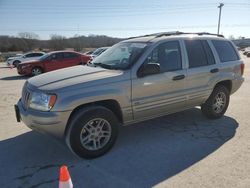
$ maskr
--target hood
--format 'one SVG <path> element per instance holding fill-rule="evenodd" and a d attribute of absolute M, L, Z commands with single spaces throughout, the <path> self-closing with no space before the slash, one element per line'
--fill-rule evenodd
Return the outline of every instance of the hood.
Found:
<path fill-rule="evenodd" d="M 9 60 L 20 59 L 21 56 L 16 56 L 12 57 L 10 57 L 6 60 Z"/>
<path fill-rule="evenodd" d="M 17 57 L 10 57 L 6 60 L 10 61 L 8 60 L 12 60 L 16 58 Z"/>
<path fill-rule="evenodd" d="M 75 66 L 58 70 L 46 73 L 29 79 L 28 82 L 32 90 L 32 87 L 38 88 L 38 89 L 47 91 L 60 89 L 78 84 L 80 84 L 84 83 L 84 87 L 93 86 L 106 84 L 109 82 L 113 81 L 117 81 L 117 78 L 115 79 L 108 80 L 109 78 L 118 76 L 122 74 L 123 73 L 122 71 L 114 70 L 109 70 L 97 67 L 93 67 L 78 65 L 80 66 Z"/>

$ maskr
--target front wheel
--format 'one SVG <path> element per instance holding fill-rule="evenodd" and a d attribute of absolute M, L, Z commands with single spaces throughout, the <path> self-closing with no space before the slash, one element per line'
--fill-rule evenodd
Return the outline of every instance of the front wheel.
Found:
<path fill-rule="evenodd" d="M 225 86 L 221 85 L 219 85 L 215 87 L 212 93 L 208 99 L 201 107 L 202 113 L 207 117 L 211 119 L 216 119 L 222 117 L 226 111 L 228 107 L 230 98 L 230 94 L 228 90 Z"/>
<path fill-rule="evenodd" d="M 38 67 L 34 67 L 32 70 L 31 74 L 33 75 L 31 76 L 35 76 L 41 74 L 42 74 L 42 69 Z"/>
<path fill-rule="evenodd" d="M 91 107 L 77 112 L 72 118 L 70 123 L 70 127 L 67 134 L 67 143 L 70 148 L 75 153 L 79 156 L 83 158 L 88 158 L 86 159 L 95 158 L 101 156 L 108 152 L 111 149 L 115 142 L 118 134 L 118 121 L 116 117 L 113 112 L 106 108 L 102 107 Z"/>

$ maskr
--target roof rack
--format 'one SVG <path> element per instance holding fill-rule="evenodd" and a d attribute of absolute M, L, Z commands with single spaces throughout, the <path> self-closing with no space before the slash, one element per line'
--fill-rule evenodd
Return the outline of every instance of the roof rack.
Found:
<path fill-rule="evenodd" d="M 143 37 L 155 36 L 155 38 L 156 38 L 164 36 L 170 36 L 177 35 L 190 34 L 203 35 L 207 35 L 216 36 L 224 38 L 224 36 L 220 34 L 216 34 L 205 32 L 183 32 L 177 31 L 174 31 L 170 32 L 166 32 L 156 33 L 144 35 L 135 37 L 131 37 L 127 39 L 131 39 Z"/>
<path fill-rule="evenodd" d="M 168 32 L 158 33 L 160 34 L 156 35 L 156 38 L 164 36 L 178 35 L 189 34 L 204 35 L 208 35 L 222 37 L 224 38 L 224 36 L 220 34 L 216 34 L 205 32 L 185 32 L 176 31 L 172 32 Z"/>
<path fill-rule="evenodd" d="M 131 39 L 144 37 L 155 36 L 160 33 L 153 33 L 155 34 L 150 34 L 138 36 L 132 37 L 127 38 L 127 39 Z"/>

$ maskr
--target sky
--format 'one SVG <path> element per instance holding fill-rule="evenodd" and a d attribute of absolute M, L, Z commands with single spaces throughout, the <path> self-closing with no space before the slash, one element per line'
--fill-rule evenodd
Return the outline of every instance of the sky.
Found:
<path fill-rule="evenodd" d="M 240 0 L 236 1 L 228 0 L 213 0 L 209 1 L 193 0 L 172 1 L 170 0 L 131 0 L 122 1 L 118 0 L 91 0 L 93 1 L 80 0 L 0 0 L 0 35 L 7 35 L 16 36 L 20 32 L 33 32 L 39 35 L 39 39 L 49 39 L 52 34 L 62 35 L 67 37 L 71 37 L 75 35 L 88 35 L 92 34 L 99 35 L 104 35 L 123 38 L 153 33 L 172 31 L 197 32 L 206 32 L 217 33 L 217 28 L 219 11 L 218 7 L 219 3 L 224 3 L 221 16 L 221 24 L 220 33 L 228 37 L 232 35 L 236 38 L 241 37 L 250 37 L 250 0 Z"/>

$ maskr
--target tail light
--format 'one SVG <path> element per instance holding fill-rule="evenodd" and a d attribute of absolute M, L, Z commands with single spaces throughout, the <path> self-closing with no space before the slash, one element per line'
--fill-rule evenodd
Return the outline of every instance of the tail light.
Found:
<path fill-rule="evenodd" d="M 241 75 L 245 74 L 244 73 L 245 64 L 243 62 L 240 66 L 241 70 Z"/>

